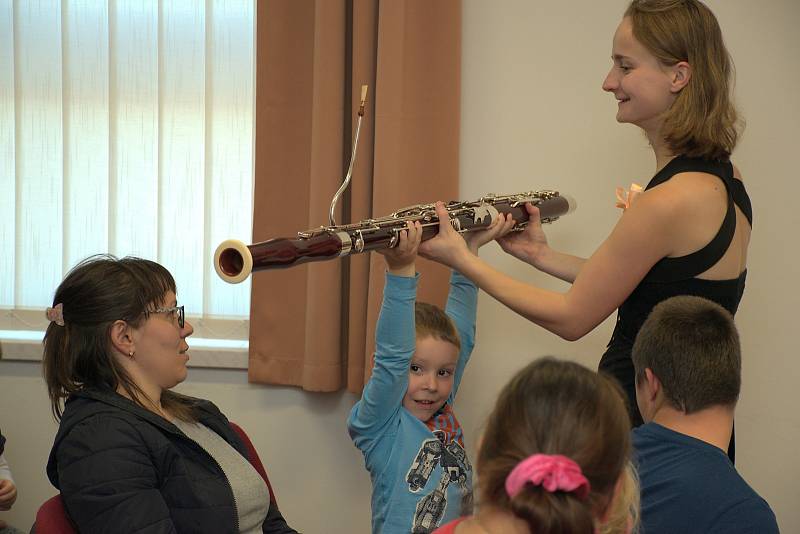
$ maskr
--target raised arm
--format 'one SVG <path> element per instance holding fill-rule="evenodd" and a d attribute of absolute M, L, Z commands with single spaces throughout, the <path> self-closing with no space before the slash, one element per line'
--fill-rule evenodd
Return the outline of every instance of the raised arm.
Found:
<path fill-rule="evenodd" d="M 408 385 L 409 364 L 416 348 L 415 309 L 418 276 L 415 271 L 415 260 L 422 233 L 421 225 L 409 223 L 408 230 L 401 232 L 398 246 L 383 253 L 387 266 L 383 300 L 376 328 L 376 346 L 372 375 L 365 387 L 360 401 L 353 407 L 348 422 L 348 429 L 357 447 L 365 452 L 371 448 L 371 443 L 399 410 Z"/>
<path fill-rule="evenodd" d="M 458 332 L 461 346 L 454 376 L 454 381 L 449 400 L 452 402 L 456 395 L 466 366 L 471 356 L 475 341 L 475 337 L 477 306 L 477 286 L 469 279 L 454 270 L 451 274 L 449 295 L 445 310 L 447 314 L 453 321 Z M 485 231 L 468 233 L 463 235 L 467 250 L 473 255 L 477 257 L 480 247 L 493 240 L 502 222 L 498 219 L 491 224 Z"/>
<path fill-rule="evenodd" d="M 403 398 L 408 386 L 409 363 L 416 347 L 414 316 L 414 306 L 416 297 L 417 277 L 407 277 L 397 276 L 387 272 L 385 282 L 383 301 L 376 329 L 376 346 L 372 374 L 363 391 L 361 400 L 354 406 L 348 421 L 348 429 L 357 446 L 363 449 L 367 441 L 375 438 L 384 426 L 401 407 Z"/>
<path fill-rule="evenodd" d="M 469 360 L 474 347 L 475 341 L 477 301 L 477 288 L 475 284 L 460 273 L 453 271 L 451 275 L 449 296 L 445 311 L 453 321 L 458 332 L 461 346 L 457 365 L 455 370 L 453 387 L 451 393 L 450 398 L 451 402 L 455 397 L 466 366 Z"/>
<path fill-rule="evenodd" d="M 132 533 L 159 534 L 176 532 L 167 506 L 159 489 L 161 484 L 151 457 L 138 432 L 129 422 L 115 417 L 96 417 L 88 419 L 73 428 L 60 444 L 57 452 L 59 485 L 67 511 L 81 533 Z"/>

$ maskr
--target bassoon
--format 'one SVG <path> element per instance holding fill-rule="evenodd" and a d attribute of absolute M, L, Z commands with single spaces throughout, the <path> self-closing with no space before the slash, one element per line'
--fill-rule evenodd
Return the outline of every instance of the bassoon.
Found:
<path fill-rule="evenodd" d="M 215 250 L 214 263 L 217 274 L 228 283 L 240 283 L 254 271 L 292 267 L 303 263 L 328 260 L 357 253 L 394 247 L 398 243 L 400 231 L 405 230 L 407 221 L 420 222 L 423 228 L 422 241 L 435 237 L 439 230 L 439 221 L 434 204 L 421 204 L 408 207 L 381 218 L 364 220 L 354 224 L 336 225 L 334 214 L 337 201 L 350 182 L 366 100 L 367 86 L 362 86 L 358 118 L 350 161 L 346 176 L 332 200 L 329 212 L 329 225 L 297 233 L 297 238 L 276 238 L 250 245 L 234 239 L 223 241 Z M 528 214 L 524 204 L 528 201 L 539 208 L 542 223 L 548 223 L 574 210 L 576 205 L 574 200 L 556 191 L 544 190 L 507 195 L 488 195 L 471 202 L 450 201 L 446 206 L 451 224 L 458 233 L 485 229 L 502 214 L 510 214 L 515 222 L 514 231 L 522 230 L 528 223 Z"/>
<path fill-rule="evenodd" d="M 408 207 L 381 218 L 368 219 L 352 224 L 322 226 L 318 228 L 298 233 L 296 238 L 276 238 L 250 245 L 237 240 L 226 240 L 219 245 L 215 253 L 214 264 L 218 275 L 224 280 L 231 283 L 240 283 L 253 271 L 291 267 L 303 263 L 327 260 L 358 253 L 394 247 L 398 242 L 400 232 L 407 228 L 407 221 L 420 222 L 423 228 L 422 241 L 435 237 L 439 230 L 439 219 L 435 211 L 435 204 L 421 204 Z M 473 202 L 451 201 L 446 206 L 451 224 L 458 233 L 485 229 L 502 214 L 510 214 L 516 223 L 512 230 L 521 231 L 528 223 L 528 214 L 524 204 L 529 202 L 539 208 L 542 223 L 549 223 L 574 210 L 576 203 L 569 197 L 550 190 L 541 190 L 508 195 L 487 195 Z"/>

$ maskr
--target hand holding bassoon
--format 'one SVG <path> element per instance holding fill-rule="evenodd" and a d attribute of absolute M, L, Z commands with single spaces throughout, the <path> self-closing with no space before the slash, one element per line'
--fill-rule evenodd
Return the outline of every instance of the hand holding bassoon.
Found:
<path fill-rule="evenodd" d="M 378 253 L 384 256 L 388 272 L 397 276 L 410 277 L 414 277 L 416 273 L 416 260 L 422 235 L 422 225 L 418 222 L 407 221 L 405 230 L 400 230 L 398 234 L 399 239 L 395 247 L 377 250 Z"/>
<path fill-rule="evenodd" d="M 548 252 L 549 246 L 546 235 L 543 230 L 540 218 L 539 208 L 531 204 L 526 204 L 526 209 L 528 213 L 530 222 L 522 232 L 503 232 L 496 240 L 500 246 L 505 252 L 522 261 L 535 266 L 537 259 Z"/>
<path fill-rule="evenodd" d="M 436 214 L 439 221 L 438 232 L 436 236 L 426 241 L 420 248 L 419 253 L 422 257 L 453 267 L 458 263 L 459 258 L 468 255 L 473 255 L 477 256 L 479 247 L 512 230 L 516 223 L 510 214 L 499 213 L 493 220 L 490 226 L 482 230 L 478 231 L 460 233 L 456 231 L 452 224 L 448 224 L 448 214 L 447 210 L 442 202 L 436 202 L 435 207 Z"/>

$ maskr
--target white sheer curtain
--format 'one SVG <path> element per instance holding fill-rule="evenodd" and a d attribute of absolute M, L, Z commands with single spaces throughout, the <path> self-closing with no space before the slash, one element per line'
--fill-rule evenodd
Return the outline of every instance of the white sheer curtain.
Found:
<path fill-rule="evenodd" d="M 53 292 L 67 270 L 84 257 L 94 254 L 134 255 L 162 262 L 176 277 L 179 300 L 196 319 L 199 337 L 247 339 L 250 292 L 249 281 L 232 287 L 218 279 L 211 264 L 216 244 L 230 236 L 249 242 L 252 228 L 254 60 L 254 0 L 0 0 L 0 306 L 3 310 L 0 330 L 42 329 L 41 310 L 51 302 Z"/>

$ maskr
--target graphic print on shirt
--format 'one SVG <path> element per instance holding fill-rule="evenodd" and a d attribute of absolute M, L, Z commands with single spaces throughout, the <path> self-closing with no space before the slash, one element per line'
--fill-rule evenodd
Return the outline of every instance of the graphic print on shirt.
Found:
<path fill-rule="evenodd" d="M 467 499 L 471 498 L 471 489 L 467 485 L 468 473 L 472 469 L 463 446 L 456 440 L 448 439 L 448 433 L 440 430 L 434 430 L 434 438 L 423 441 L 406 477 L 410 492 L 419 493 L 424 489 L 435 472 L 441 473 L 435 488 L 418 502 L 412 524 L 412 534 L 429 534 L 439 527 L 447 507 L 447 489 L 451 483 L 457 484 Z"/>

